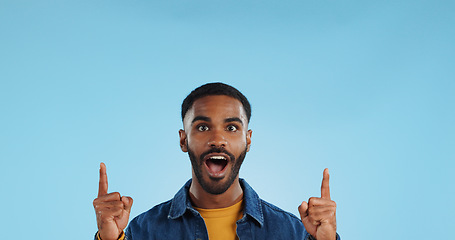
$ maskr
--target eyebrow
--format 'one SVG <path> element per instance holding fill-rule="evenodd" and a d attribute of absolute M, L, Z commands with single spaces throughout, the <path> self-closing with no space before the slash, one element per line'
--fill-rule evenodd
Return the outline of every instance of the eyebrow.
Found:
<path fill-rule="evenodd" d="M 197 116 L 192 120 L 192 124 L 197 121 L 202 121 L 211 122 L 211 118 L 204 116 Z M 232 118 L 227 118 L 223 121 L 226 123 L 233 122 L 239 122 L 242 126 L 243 124 L 243 123 L 240 118 L 236 117 L 230 117 Z"/>
<path fill-rule="evenodd" d="M 230 117 L 232 118 L 228 118 L 224 120 L 225 123 L 234 122 L 239 122 L 243 127 L 243 123 L 240 118 L 236 117 Z"/>
<path fill-rule="evenodd" d="M 204 116 L 197 116 L 192 120 L 192 124 L 193 123 L 197 121 L 202 121 L 211 122 L 211 118 Z"/>

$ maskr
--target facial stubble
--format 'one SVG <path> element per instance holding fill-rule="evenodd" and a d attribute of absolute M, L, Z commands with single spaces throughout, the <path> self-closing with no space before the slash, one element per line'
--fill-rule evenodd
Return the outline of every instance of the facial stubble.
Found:
<path fill-rule="evenodd" d="M 221 194 L 227 191 L 233 183 L 237 177 L 239 173 L 240 168 L 243 162 L 247 152 L 247 145 L 243 152 L 236 158 L 230 153 L 223 149 L 213 149 L 209 152 L 223 152 L 231 156 L 231 162 L 233 163 L 231 168 L 231 172 L 226 182 L 222 183 L 220 179 L 216 178 L 212 178 L 211 177 L 209 181 L 205 181 L 202 175 L 202 169 L 204 168 L 204 164 L 203 157 L 206 153 L 198 157 L 195 155 L 193 151 L 189 148 L 188 143 L 186 143 L 189 157 L 192 165 L 193 170 L 196 176 L 198 182 L 205 191 L 210 194 L 217 195 Z"/>

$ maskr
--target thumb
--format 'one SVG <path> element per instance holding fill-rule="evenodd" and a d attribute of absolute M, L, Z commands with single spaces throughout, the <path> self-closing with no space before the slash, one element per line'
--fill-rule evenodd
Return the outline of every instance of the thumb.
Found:
<path fill-rule="evenodd" d="M 131 197 L 127 196 L 124 196 L 121 198 L 121 202 L 122 201 L 124 205 L 124 209 L 129 213 L 130 213 L 133 202 L 133 200 Z"/>
<path fill-rule="evenodd" d="M 313 236 L 316 236 L 317 226 L 314 225 L 310 223 L 310 220 L 308 216 L 308 203 L 304 201 L 298 208 L 300 215 L 302 223 L 309 234 Z"/>
<path fill-rule="evenodd" d="M 308 203 L 305 201 L 303 201 L 301 205 L 298 207 L 298 211 L 299 211 L 302 222 L 308 215 L 308 211 L 307 213 L 308 207 Z"/>

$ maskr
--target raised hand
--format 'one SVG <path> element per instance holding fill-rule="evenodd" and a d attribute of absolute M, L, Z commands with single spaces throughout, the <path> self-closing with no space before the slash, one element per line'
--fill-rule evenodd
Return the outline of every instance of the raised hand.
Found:
<path fill-rule="evenodd" d="M 119 192 L 108 193 L 108 183 L 105 163 L 100 163 L 100 171 L 99 186 L 98 197 L 94 199 L 93 204 L 96 214 L 97 219 L 98 231 L 102 240 L 117 240 L 120 235 L 127 225 L 132 204 L 134 200 L 130 197 L 121 196 Z"/>
<path fill-rule="evenodd" d="M 323 178 L 321 186 L 321 198 L 311 197 L 308 201 L 308 203 L 304 201 L 298 208 L 301 218 L 301 220 L 307 231 L 309 233 L 318 240 L 336 240 L 336 203 L 330 199 L 329 176 L 329 172 L 327 168 L 323 171 Z"/>

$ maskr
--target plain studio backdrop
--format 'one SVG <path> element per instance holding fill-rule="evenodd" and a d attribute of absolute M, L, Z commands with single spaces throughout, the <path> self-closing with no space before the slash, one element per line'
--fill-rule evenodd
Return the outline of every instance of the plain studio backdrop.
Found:
<path fill-rule="evenodd" d="M 345 240 L 418 239 L 449 239 L 453 237 L 455 206 L 454 170 L 455 124 L 455 1 L 361 1 L 357 0 L 241 1 L 170 1 L 0 0 L 0 178 L 2 239 L 91 239 L 97 230 L 92 201 L 97 195 L 99 162 L 106 162 L 110 189 L 135 198 L 131 218 L 172 197 L 192 174 L 188 155 L 180 151 L 177 131 L 181 128 L 180 103 L 191 90 L 207 82 L 221 81 L 235 86 L 249 98 L 253 109 L 250 127 L 253 131 L 252 146 L 240 173 L 264 199 L 298 216 L 297 205 L 312 196 L 319 196 L 323 168 L 330 168 L 331 197 L 337 202 L 338 231 Z"/>

